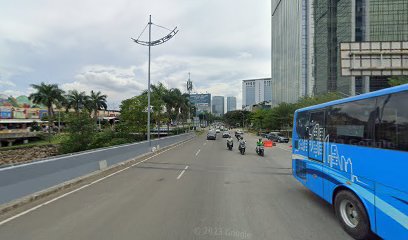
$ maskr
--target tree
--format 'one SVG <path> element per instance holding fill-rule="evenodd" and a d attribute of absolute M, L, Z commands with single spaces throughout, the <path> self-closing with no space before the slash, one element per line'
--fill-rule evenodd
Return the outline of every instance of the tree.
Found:
<path fill-rule="evenodd" d="M 158 85 L 152 85 L 151 99 L 152 115 L 152 119 L 156 124 L 159 131 L 162 120 L 166 120 L 163 117 L 163 113 L 165 104 L 164 97 L 167 93 L 167 88 L 161 83 L 156 84 Z"/>
<path fill-rule="evenodd" d="M 241 124 L 247 125 L 249 124 L 251 119 L 252 119 L 252 113 L 248 111 L 242 110 L 237 110 L 235 111 L 231 111 L 226 113 L 223 118 L 225 122 L 229 125 L 233 127 L 238 126 L 245 127 Z"/>
<path fill-rule="evenodd" d="M 51 141 L 51 130 L 54 117 L 53 105 L 56 105 L 62 102 L 64 102 L 64 96 L 63 98 L 64 91 L 60 89 L 59 88 L 57 84 L 45 84 L 43 81 L 40 85 L 32 84 L 31 83 L 31 87 L 37 91 L 29 95 L 29 99 L 34 103 L 37 104 L 41 104 L 46 106 L 48 111 L 48 123 L 49 141 Z"/>
<path fill-rule="evenodd" d="M 68 153 L 82 151 L 89 149 L 92 143 L 96 133 L 96 125 L 94 120 L 90 117 L 88 113 L 84 112 L 78 112 L 75 114 L 70 113 L 66 119 L 67 129 L 69 136 L 66 140 L 62 142 L 61 147 L 61 152 Z"/>
<path fill-rule="evenodd" d="M 296 104 L 286 103 L 282 103 L 277 106 L 277 107 L 273 108 L 270 110 L 268 115 L 267 116 L 267 121 L 269 120 L 270 125 L 268 127 L 271 129 L 276 129 L 280 130 L 286 128 L 284 127 L 288 127 L 292 126 L 293 122 L 294 111 L 298 108 Z"/>
<path fill-rule="evenodd" d="M 181 107 L 180 112 L 183 122 L 185 122 L 188 118 L 191 107 L 190 99 L 189 98 L 189 94 L 185 93 L 181 95 Z"/>
<path fill-rule="evenodd" d="M 408 76 L 393 76 L 395 77 L 388 78 L 388 84 L 393 87 L 394 86 L 402 85 L 404 84 L 408 84 Z"/>
<path fill-rule="evenodd" d="M 251 119 L 254 126 L 252 127 L 259 129 L 261 129 L 265 127 L 265 119 L 267 115 L 267 109 L 258 109 L 252 114 L 252 118 Z"/>
<path fill-rule="evenodd" d="M 95 120 L 97 118 L 97 114 L 98 110 L 107 109 L 107 105 L 106 101 L 107 96 L 102 94 L 100 91 L 96 92 L 95 92 L 92 90 L 86 105 L 87 105 L 89 109 L 91 114 L 93 114 Z"/>
<path fill-rule="evenodd" d="M 121 123 L 118 127 L 118 131 L 129 134 L 132 133 L 139 133 L 141 132 L 146 133 L 147 125 L 146 127 L 147 117 L 147 94 L 143 94 L 129 99 L 123 100 L 120 106 L 121 119 Z"/>
<path fill-rule="evenodd" d="M 77 114 L 79 111 L 86 107 L 86 103 L 88 102 L 89 96 L 87 96 L 85 92 L 79 92 L 76 90 L 70 90 L 66 96 L 66 108 L 67 112 L 70 108 L 73 108 Z"/>

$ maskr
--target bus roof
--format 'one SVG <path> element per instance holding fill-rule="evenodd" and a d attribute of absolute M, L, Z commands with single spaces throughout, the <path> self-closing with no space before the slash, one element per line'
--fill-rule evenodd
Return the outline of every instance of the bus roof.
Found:
<path fill-rule="evenodd" d="M 404 84 L 404 85 L 397 86 L 380 90 L 355 96 L 350 97 L 342 99 L 332 101 L 316 105 L 298 109 L 294 112 L 300 112 L 308 110 L 318 109 L 333 105 L 364 99 L 374 97 L 385 95 L 397 92 L 404 91 L 408 90 L 408 84 Z"/>

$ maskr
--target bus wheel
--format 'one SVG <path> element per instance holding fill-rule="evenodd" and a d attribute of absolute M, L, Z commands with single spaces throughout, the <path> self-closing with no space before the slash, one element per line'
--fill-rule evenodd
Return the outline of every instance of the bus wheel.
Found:
<path fill-rule="evenodd" d="M 358 198 L 354 194 L 349 191 L 341 191 L 336 195 L 334 203 L 335 211 L 336 215 L 342 226 L 345 231 L 355 239 L 368 239 L 370 236 L 370 226 L 368 217 L 364 206 Z"/>

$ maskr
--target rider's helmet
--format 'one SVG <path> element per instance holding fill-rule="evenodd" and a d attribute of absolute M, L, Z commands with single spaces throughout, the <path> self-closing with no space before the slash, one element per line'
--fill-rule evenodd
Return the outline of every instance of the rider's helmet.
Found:
<path fill-rule="evenodd" d="M 259 138 L 259 142 L 262 142 L 262 138 Z"/>

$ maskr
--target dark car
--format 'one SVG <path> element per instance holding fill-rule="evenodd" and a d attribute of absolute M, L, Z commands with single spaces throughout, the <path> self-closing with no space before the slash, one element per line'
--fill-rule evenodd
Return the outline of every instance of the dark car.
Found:
<path fill-rule="evenodd" d="M 209 131 L 207 134 L 207 140 L 216 140 L 216 135 L 217 135 L 215 131 Z"/>
<path fill-rule="evenodd" d="M 285 137 L 282 133 L 276 132 L 271 132 L 270 134 L 269 132 L 268 139 L 271 140 L 275 142 L 282 143 L 282 142 L 287 143 L 289 142 L 289 138 Z"/>
<path fill-rule="evenodd" d="M 268 138 L 269 134 L 270 133 L 261 133 L 258 135 L 264 138 Z"/>
<path fill-rule="evenodd" d="M 222 135 L 223 138 L 229 138 L 230 137 L 230 133 L 228 131 L 224 131 Z"/>

